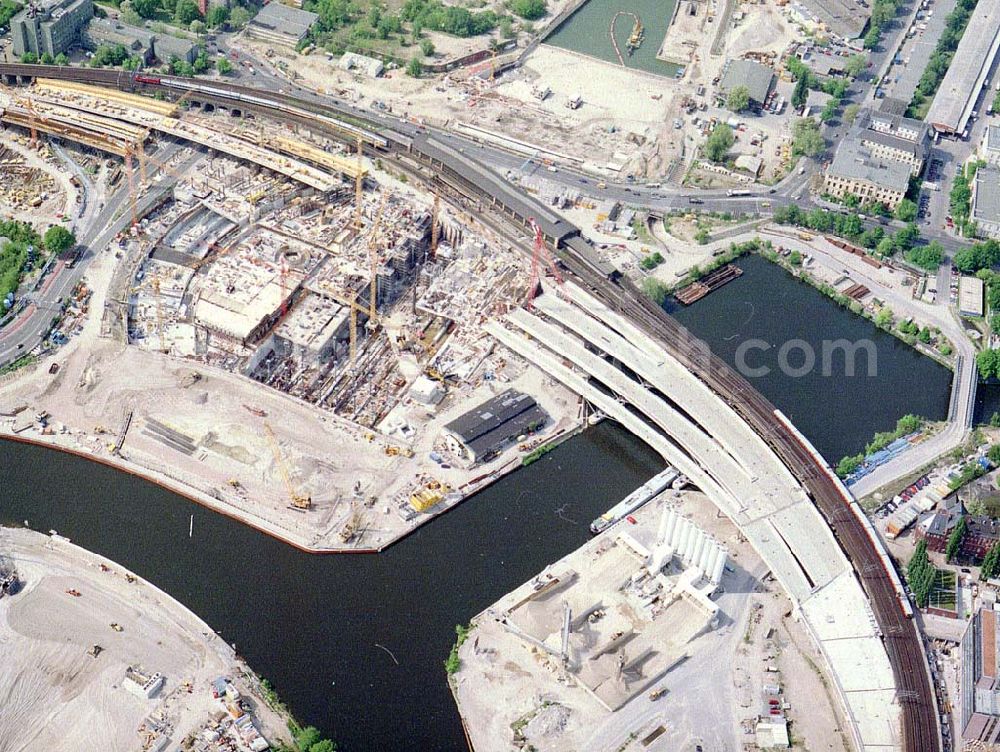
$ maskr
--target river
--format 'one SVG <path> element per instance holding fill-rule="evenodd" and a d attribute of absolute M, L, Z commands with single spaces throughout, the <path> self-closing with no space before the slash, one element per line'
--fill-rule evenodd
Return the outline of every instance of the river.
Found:
<path fill-rule="evenodd" d="M 585 4 L 547 38 L 546 43 L 615 64 L 620 64 L 610 37 L 612 21 L 620 11 L 614 26 L 615 37 L 626 67 L 671 77 L 676 74 L 680 66 L 657 59 L 657 52 L 664 40 L 673 12 L 676 0 L 586 0 Z M 632 13 L 640 19 L 645 29 L 645 40 L 632 55 L 627 55 L 627 44 L 634 25 L 634 19 Z"/>
<path fill-rule="evenodd" d="M 747 366 L 770 368 L 770 374 L 748 379 L 805 434 L 828 461 L 835 464 L 843 456 L 860 452 L 875 432 L 893 429 L 898 418 L 910 412 L 935 421 L 947 417 L 952 372 L 887 332 L 843 308 L 779 266 L 753 254 L 735 262 L 745 274 L 686 308 L 671 300 L 666 309 L 732 367 L 739 347 L 753 337 L 771 345 L 767 352 L 757 349 L 746 354 Z M 863 353 L 856 358 L 854 376 L 846 375 L 843 356 L 832 351 L 830 371 L 825 375 L 821 366 L 824 340 L 831 342 L 841 337 L 853 342 L 870 340 L 875 349 L 874 367 L 869 370 Z M 778 351 L 784 343 L 797 339 L 806 342 L 816 356 L 818 367 L 801 377 L 789 376 L 779 368 Z M 806 361 L 802 351 L 790 353 L 786 361 L 795 369 Z"/>
<path fill-rule="evenodd" d="M 503 479 L 379 555 L 307 555 L 138 478 L 54 450 L 0 441 L 0 460 L 5 468 L 5 497 L 0 509 L 0 524 L 29 523 L 38 530 L 55 529 L 80 545 L 130 568 L 192 609 L 238 650 L 256 672 L 269 679 L 300 722 L 318 726 L 344 752 L 387 750 L 455 751 L 467 749 L 443 665 L 455 636 L 454 628 L 589 539 L 588 523 L 663 467 L 659 456 L 615 424 L 605 423 L 576 436 L 535 463 Z M 194 514 L 193 539 L 188 537 L 190 514 Z"/>

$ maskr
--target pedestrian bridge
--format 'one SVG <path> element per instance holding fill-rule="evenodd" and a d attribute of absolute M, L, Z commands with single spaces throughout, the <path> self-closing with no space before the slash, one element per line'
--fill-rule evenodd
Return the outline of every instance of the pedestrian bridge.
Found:
<path fill-rule="evenodd" d="M 505 346 L 536 365 L 649 444 L 696 485 L 742 531 L 790 597 L 824 653 L 846 708 L 858 747 L 867 750 L 900 749 L 900 716 L 892 670 L 867 599 L 851 566 L 827 524 L 797 480 L 758 434 L 719 396 L 623 316 L 574 285 L 567 284 L 558 292 L 546 286 L 529 309 L 520 308 L 489 324 L 490 332 Z"/>

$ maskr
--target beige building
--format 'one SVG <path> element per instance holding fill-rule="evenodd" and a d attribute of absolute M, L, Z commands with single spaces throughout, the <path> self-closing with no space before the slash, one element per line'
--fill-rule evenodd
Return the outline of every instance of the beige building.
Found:
<path fill-rule="evenodd" d="M 918 175 L 923 167 L 928 147 L 929 127 L 921 121 L 905 117 L 867 112 L 860 114 L 857 123 L 861 144 L 874 159 L 901 162 L 910 165 L 912 175 Z"/>
<path fill-rule="evenodd" d="M 911 174 L 911 167 L 907 163 L 876 158 L 867 151 L 858 140 L 850 138 L 842 143 L 826 173 L 824 188 L 825 192 L 839 199 L 852 194 L 863 203 L 872 202 L 884 204 L 891 210 L 895 209 L 906 194 Z"/>

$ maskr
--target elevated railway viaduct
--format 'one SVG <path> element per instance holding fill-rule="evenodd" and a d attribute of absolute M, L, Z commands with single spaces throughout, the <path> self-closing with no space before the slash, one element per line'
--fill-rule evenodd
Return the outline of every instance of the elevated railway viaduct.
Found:
<path fill-rule="evenodd" d="M 908 752 L 925 752 L 942 749 L 935 690 L 932 685 L 921 635 L 912 617 L 912 609 L 895 570 L 867 522 L 827 464 L 748 381 L 715 356 L 706 355 L 706 349 L 674 319 L 601 260 L 576 227 L 517 190 L 486 167 L 435 138 L 432 132 L 409 123 L 389 128 L 337 103 L 323 104 L 218 81 L 135 75 L 129 72 L 20 64 L 0 64 L 0 77 L 9 84 L 26 83 L 40 77 L 70 80 L 133 92 L 160 91 L 172 97 L 194 88 L 187 99 L 244 113 L 257 113 L 296 123 L 334 139 L 353 144 L 361 137 L 367 154 L 392 159 L 406 158 L 434 169 L 438 180 L 525 229 L 534 218 L 570 273 L 586 290 L 642 328 L 732 407 L 758 433 L 804 487 L 821 512 L 861 580 L 878 623 L 892 668 L 902 713 L 901 746 Z"/>

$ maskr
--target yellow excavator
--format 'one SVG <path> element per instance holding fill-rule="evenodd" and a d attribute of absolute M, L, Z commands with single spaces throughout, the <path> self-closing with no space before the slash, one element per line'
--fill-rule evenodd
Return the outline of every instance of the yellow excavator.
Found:
<path fill-rule="evenodd" d="M 311 497 L 300 493 L 293 483 L 276 437 L 269 423 L 265 421 L 264 426 L 271 448 L 275 462 L 280 472 L 291 502 L 292 506 L 297 509 L 310 509 L 312 505 Z"/>

